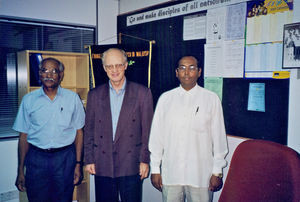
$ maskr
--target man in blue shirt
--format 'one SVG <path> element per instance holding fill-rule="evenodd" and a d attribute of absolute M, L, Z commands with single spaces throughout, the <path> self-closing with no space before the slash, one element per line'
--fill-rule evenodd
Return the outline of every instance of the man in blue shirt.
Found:
<path fill-rule="evenodd" d="M 42 84 L 41 88 L 25 95 L 20 106 L 13 128 L 20 133 L 18 147 L 19 152 L 18 175 L 16 181 L 17 188 L 21 191 L 26 191 L 29 201 L 49 201 L 54 202 L 72 201 L 72 196 L 74 187 L 80 180 L 81 174 L 80 169 L 82 156 L 83 140 L 83 130 L 85 115 L 82 103 L 78 95 L 72 91 L 59 87 L 64 75 L 64 67 L 62 63 L 54 58 L 46 58 L 41 63 L 39 73 Z M 26 175 L 23 168 L 26 167 Z"/>

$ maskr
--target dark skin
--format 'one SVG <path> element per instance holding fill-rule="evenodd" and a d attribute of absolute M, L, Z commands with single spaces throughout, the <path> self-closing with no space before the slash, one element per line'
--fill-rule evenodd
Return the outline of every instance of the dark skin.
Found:
<path fill-rule="evenodd" d="M 40 79 L 43 85 L 43 89 L 46 95 L 52 100 L 55 98 L 59 85 L 63 79 L 64 73 L 62 70 L 60 73 L 58 64 L 55 61 L 49 60 L 44 62 L 42 67 L 50 71 L 50 72 L 54 69 L 56 69 L 58 73 L 57 74 L 49 73 L 42 73 L 40 70 Z M 19 133 L 18 152 L 18 173 L 17 178 L 15 184 L 19 191 L 26 191 L 25 182 L 24 168 L 24 164 L 25 158 L 29 148 L 29 144 L 27 141 L 27 133 Z M 76 133 L 76 137 L 74 142 L 76 150 L 76 161 L 81 161 L 81 157 L 83 148 L 83 130 L 79 129 Z M 78 184 L 80 180 L 81 176 L 80 164 L 76 164 L 74 172 L 74 179 L 73 183 Z"/>
<path fill-rule="evenodd" d="M 151 182 L 154 187 L 161 192 L 162 190 L 162 185 L 163 187 L 162 183 L 162 179 L 161 174 L 151 174 Z"/>
<path fill-rule="evenodd" d="M 15 185 L 16 185 L 19 191 L 26 191 L 25 184 L 24 167 L 24 163 L 25 157 L 28 151 L 29 145 L 27 141 L 27 134 L 23 133 L 20 133 L 19 137 L 18 148 L 18 173 Z"/>
<path fill-rule="evenodd" d="M 198 78 L 201 76 L 201 68 L 197 67 L 197 60 L 194 57 L 190 56 L 186 56 L 188 57 L 183 57 L 179 62 L 178 67 L 183 66 L 187 67 L 185 71 L 179 71 L 179 69 L 176 69 L 176 76 L 179 80 L 182 87 L 183 88 L 188 91 L 192 89 L 192 88 L 196 86 Z M 209 190 L 214 192 L 219 191 L 222 187 L 223 183 L 222 178 L 218 177 L 214 175 L 211 175 L 209 186 Z M 153 173 L 152 175 L 151 173 L 151 182 L 152 184 L 157 190 L 162 191 L 162 186 L 163 186 L 161 174 L 157 173 Z M 188 68 L 192 66 L 196 67 L 198 68 L 195 70 L 191 70 Z"/>
<path fill-rule="evenodd" d="M 54 69 L 58 70 L 59 73 L 57 74 L 43 73 L 40 71 L 40 79 L 43 85 L 43 89 L 46 95 L 52 100 L 55 98 L 59 85 L 63 79 L 64 73 L 62 70 L 60 73 L 58 65 L 56 62 L 49 60 L 51 61 L 48 61 L 44 62 L 43 67 L 44 68 L 50 71 Z"/>
<path fill-rule="evenodd" d="M 222 187 L 223 183 L 222 178 L 212 175 L 210 179 L 209 188 L 210 191 L 214 192 L 219 191 Z"/>
<path fill-rule="evenodd" d="M 193 66 L 197 67 L 197 62 L 195 58 L 190 56 L 186 57 L 183 57 L 179 62 L 178 66 L 184 66 L 187 68 L 186 70 L 182 72 L 177 69 L 176 70 L 176 76 L 179 80 L 181 85 L 184 89 L 188 91 L 194 87 L 197 83 L 198 78 L 201 76 L 201 72 L 202 70 L 201 68 L 197 68 L 196 71 L 194 71 L 190 70 L 189 66 Z"/>
<path fill-rule="evenodd" d="M 223 183 L 222 178 L 212 175 L 210 179 L 209 190 L 213 192 L 219 191 L 222 187 Z M 163 184 L 162 183 L 162 179 L 161 174 L 151 174 L 151 182 L 154 187 L 161 192 Z"/>

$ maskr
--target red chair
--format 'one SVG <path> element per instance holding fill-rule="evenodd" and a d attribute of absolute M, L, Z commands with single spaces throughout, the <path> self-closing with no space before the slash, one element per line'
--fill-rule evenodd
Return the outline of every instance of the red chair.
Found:
<path fill-rule="evenodd" d="M 248 140 L 238 145 L 238 146 L 234 152 L 230 165 L 227 177 L 221 194 L 218 202 L 300 202 L 300 157 L 298 153 L 292 149 L 288 147 L 274 142 L 262 140 Z"/>

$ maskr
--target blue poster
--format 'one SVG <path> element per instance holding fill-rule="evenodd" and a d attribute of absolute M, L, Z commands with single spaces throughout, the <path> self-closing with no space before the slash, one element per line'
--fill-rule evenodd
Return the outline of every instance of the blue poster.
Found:
<path fill-rule="evenodd" d="M 266 112 L 265 111 L 265 83 L 250 83 L 249 86 L 248 107 L 246 108 L 250 111 Z"/>

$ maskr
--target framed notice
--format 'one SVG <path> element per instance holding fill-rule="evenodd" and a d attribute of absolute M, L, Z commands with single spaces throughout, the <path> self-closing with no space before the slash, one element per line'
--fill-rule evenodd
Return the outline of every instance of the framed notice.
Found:
<path fill-rule="evenodd" d="M 282 67 L 283 69 L 296 68 L 300 68 L 300 22 L 297 23 L 287 24 L 284 25 L 283 36 L 283 58 Z"/>

